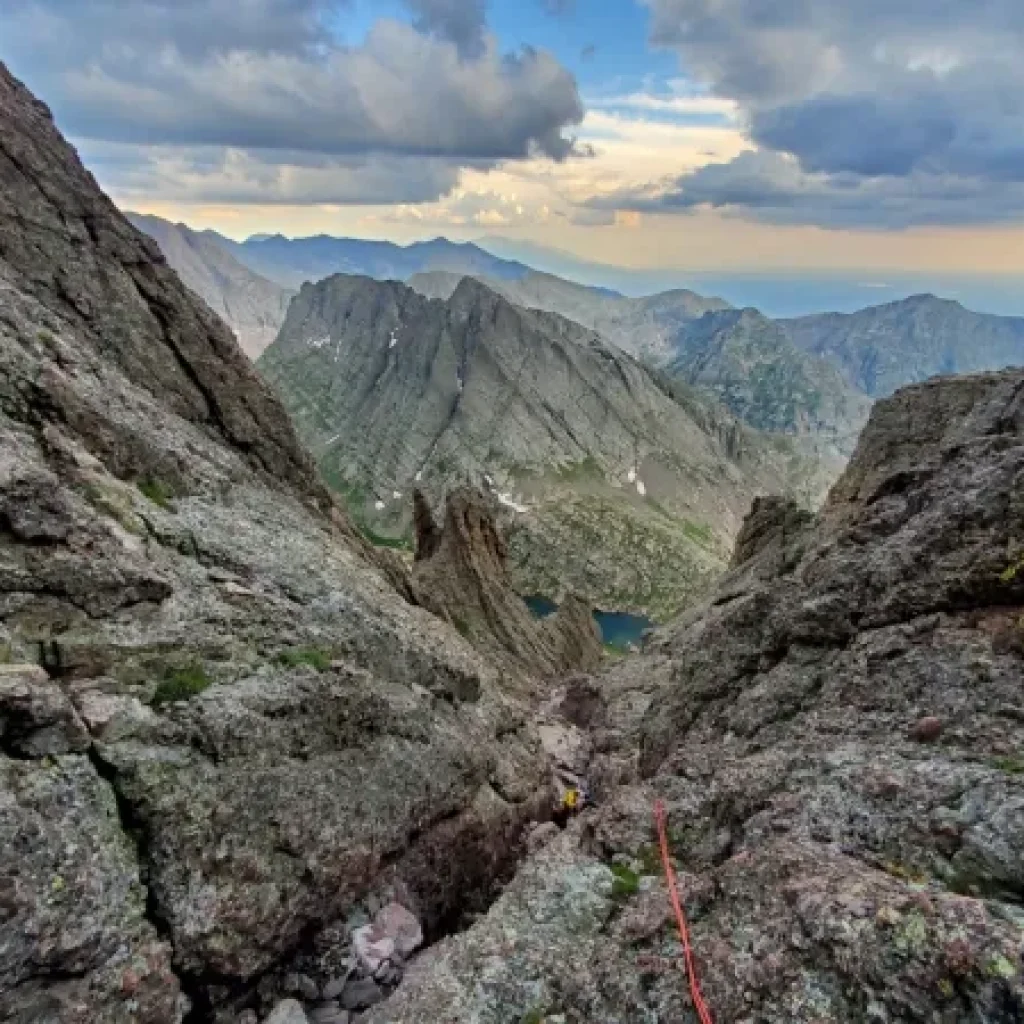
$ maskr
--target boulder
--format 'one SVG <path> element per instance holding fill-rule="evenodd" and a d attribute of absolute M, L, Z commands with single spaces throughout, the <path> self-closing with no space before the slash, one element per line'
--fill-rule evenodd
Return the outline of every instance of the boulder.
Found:
<path fill-rule="evenodd" d="M 293 999 L 287 999 L 279 1002 L 266 1020 L 265 1024 L 309 1024 L 309 1020 L 306 1015 L 301 1004 Z"/>

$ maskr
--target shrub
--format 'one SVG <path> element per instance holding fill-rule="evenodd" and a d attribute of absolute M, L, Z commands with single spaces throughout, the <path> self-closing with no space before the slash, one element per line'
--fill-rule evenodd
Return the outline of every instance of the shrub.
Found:
<path fill-rule="evenodd" d="M 158 686 L 151 701 L 152 705 L 157 707 L 170 703 L 186 700 L 202 692 L 213 684 L 200 663 L 194 663 L 187 666 L 170 670 Z"/>
<path fill-rule="evenodd" d="M 323 649 L 311 648 L 293 648 L 279 652 L 276 658 L 277 664 L 288 667 L 308 666 L 319 672 L 327 671 L 330 667 L 332 656 L 331 652 Z"/>

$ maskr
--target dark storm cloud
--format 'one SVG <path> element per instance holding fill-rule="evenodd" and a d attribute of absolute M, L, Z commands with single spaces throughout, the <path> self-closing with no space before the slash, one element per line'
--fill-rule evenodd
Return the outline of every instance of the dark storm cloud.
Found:
<path fill-rule="evenodd" d="M 688 209 L 703 204 L 745 210 L 758 217 L 827 224 L 860 223 L 883 226 L 996 220 L 1020 218 L 1019 185 L 1024 179 L 1024 4 L 1017 0 L 643 0 L 651 8 L 653 41 L 678 50 L 683 68 L 719 95 L 737 100 L 750 139 L 763 150 L 759 163 L 748 156 L 684 176 L 660 194 L 663 207 Z M 792 169 L 802 174 L 800 192 L 781 197 L 777 191 Z M 635 198 L 654 202 L 646 193 Z"/>
<path fill-rule="evenodd" d="M 286 165 L 289 153 L 317 154 L 334 161 L 341 182 L 366 182 L 368 201 L 384 202 L 372 173 L 352 172 L 352 160 L 389 158 L 392 170 L 403 156 L 417 196 L 433 199 L 450 190 L 462 166 L 482 166 L 542 154 L 560 161 L 574 151 L 569 131 L 583 119 L 583 109 L 574 77 L 548 53 L 530 50 L 504 56 L 485 29 L 483 0 L 405 0 L 416 24 L 379 20 L 359 46 L 342 45 L 330 31 L 330 19 L 345 13 L 345 0 L 7 0 L 0 53 L 53 108 L 63 129 L 78 140 L 152 147 L 260 152 L 252 166 Z M 378 179 L 395 184 L 395 202 L 411 201 L 396 172 Z M 450 165 L 424 173 L 415 163 L 421 158 Z M 153 154 L 166 167 L 168 152 Z"/>

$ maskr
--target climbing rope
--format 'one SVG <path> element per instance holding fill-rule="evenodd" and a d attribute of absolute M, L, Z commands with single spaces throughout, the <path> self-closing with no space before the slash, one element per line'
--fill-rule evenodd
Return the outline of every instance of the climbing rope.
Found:
<path fill-rule="evenodd" d="M 654 814 L 658 832 L 662 863 L 684 952 L 685 966 L 692 1000 L 701 1024 L 713 1024 L 711 1014 L 702 994 L 696 972 L 687 923 L 679 893 L 675 874 L 672 864 L 667 835 L 665 804 L 659 798 L 654 805 Z"/>

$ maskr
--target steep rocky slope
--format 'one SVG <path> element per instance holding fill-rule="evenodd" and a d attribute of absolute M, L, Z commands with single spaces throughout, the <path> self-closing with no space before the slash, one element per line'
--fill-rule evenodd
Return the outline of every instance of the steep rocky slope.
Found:
<path fill-rule="evenodd" d="M 484 279 L 488 287 L 523 308 L 555 312 L 596 331 L 615 346 L 720 399 L 738 417 L 757 429 L 811 439 L 836 474 L 851 451 L 870 408 L 870 400 L 846 380 L 837 368 L 797 347 L 783 328 L 753 309 L 735 310 L 722 300 L 680 289 L 640 298 L 629 298 L 532 271 L 517 280 Z M 459 274 L 433 272 L 411 277 L 409 285 L 427 297 L 448 299 L 462 280 Z"/>
<path fill-rule="evenodd" d="M 1024 317 L 1007 317 L 971 312 L 957 302 L 919 294 L 900 301 L 865 309 L 852 314 L 825 313 L 780 322 L 798 346 L 839 366 L 850 383 L 872 397 L 886 396 L 902 385 L 917 382 L 937 374 L 967 373 L 1024 364 Z"/>
<path fill-rule="evenodd" d="M 733 537 L 754 493 L 797 485 L 815 490 L 820 480 L 786 441 L 768 440 L 742 427 L 725 410 L 679 386 L 676 390 L 591 331 L 558 316 L 515 306 L 472 278 L 464 278 L 448 302 L 427 299 L 400 283 L 339 276 L 302 288 L 277 339 L 260 360 L 260 369 L 279 391 L 327 479 L 348 498 L 357 515 L 377 533 L 400 537 L 408 525 L 409 497 L 414 486 L 424 486 L 436 504 L 446 489 L 468 481 L 489 489 L 508 516 L 513 567 L 523 592 L 556 596 L 569 589 L 604 607 L 669 613 L 687 601 L 725 563 Z"/>
<path fill-rule="evenodd" d="M 853 460 L 815 521 L 780 502 L 761 503 L 747 525 L 733 568 L 708 601 L 658 637 L 644 656 L 624 662 L 594 681 L 602 699 L 592 713 L 596 805 L 525 864 L 483 921 L 430 950 L 393 999 L 369 1016 L 371 1023 L 540 1021 L 695 1022 L 656 849 L 651 812 L 656 796 L 667 801 L 672 855 L 679 867 L 703 991 L 717 1024 L 809 1024 L 822 1021 L 1011 1024 L 1024 1019 L 1024 630 L 1024 372 L 930 381 L 877 404 Z"/>
<path fill-rule="evenodd" d="M 100 191 L 53 126 L 49 112 L 0 66 L 0 912 L 0 1020 L 173 1024 L 191 1007 L 190 1021 L 234 1020 L 241 1004 L 272 999 L 294 958 L 335 949 L 335 921 L 401 893 L 429 936 L 444 930 L 514 860 L 521 823 L 549 803 L 547 765 L 525 701 L 534 677 L 481 657 L 452 627 L 400 597 L 417 586 L 406 572 L 365 545 L 318 478 L 277 399 L 261 381 L 227 328 L 170 270 L 155 244 L 134 229 Z"/>
<path fill-rule="evenodd" d="M 757 429 L 813 439 L 840 457 L 849 457 L 868 415 L 872 401 L 845 381 L 841 372 L 828 362 L 805 353 L 794 345 L 783 328 L 754 309 L 712 312 L 681 328 L 672 339 L 672 357 L 665 371 L 716 395 L 733 413 Z"/>
<path fill-rule="evenodd" d="M 211 232 L 197 232 L 182 224 L 175 224 L 155 216 L 127 214 L 130 223 L 155 240 L 168 263 L 186 285 L 205 301 L 232 328 L 243 350 L 254 359 L 274 340 L 283 321 L 293 292 L 252 271 L 233 256 L 220 237 Z"/>
<path fill-rule="evenodd" d="M 490 288 L 519 306 L 556 313 L 596 331 L 609 341 L 625 351 L 656 364 L 663 364 L 671 359 L 674 351 L 673 339 L 679 328 L 709 312 L 729 309 L 729 304 L 721 299 L 703 296 L 683 288 L 638 298 L 617 295 L 606 290 L 586 286 L 552 275 L 531 270 L 518 277 L 507 279 L 475 275 Z M 410 287 L 429 297 L 447 299 L 453 294 L 463 274 L 440 271 L 417 274 L 409 280 Z"/>

